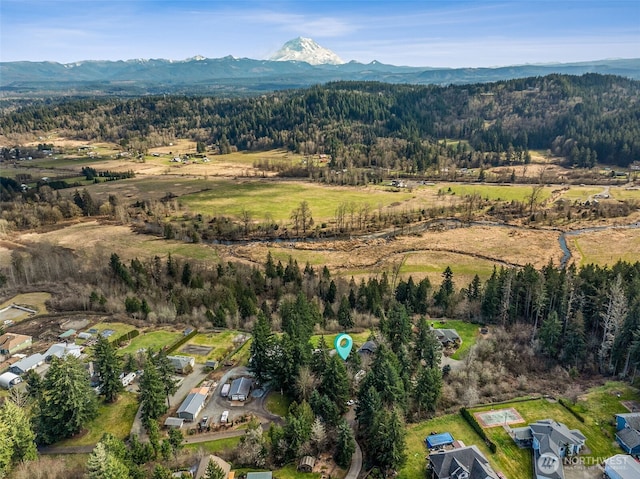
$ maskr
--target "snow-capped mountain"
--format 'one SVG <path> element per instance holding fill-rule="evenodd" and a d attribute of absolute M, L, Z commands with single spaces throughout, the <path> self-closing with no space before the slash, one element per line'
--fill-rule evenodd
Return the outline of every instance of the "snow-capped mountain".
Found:
<path fill-rule="evenodd" d="M 345 63 L 339 56 L 330 50 L 323 47 L 310 38 L 299 37 L 285 43 L 269 60 L 274 61 L 302 61 L 314 65 L 330 64 L 337 65 Z"/>

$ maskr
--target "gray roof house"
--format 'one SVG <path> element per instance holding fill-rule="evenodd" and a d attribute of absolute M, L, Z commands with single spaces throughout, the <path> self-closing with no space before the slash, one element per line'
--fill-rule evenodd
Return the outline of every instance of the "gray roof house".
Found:
<path fill-rule="evenodd" d="M 45 360 L 50 361 L 54 357 L 62 358 L 68 355 L 72 355 L 76 357 L 80 357 L 82 351 L 82 347 L 73 343 L 56 343 L 51 346 L 44 354 Z"/>
<path fill-rule="evenodd" d="M 432 329 L 435 335 L 438 340 L 443 346 L 447 346 L 453 344 L 462 342 L 461 338 L 455 329 Z"/>
<path fill-rule="evenodd" d="M 187 356 L 167 356 L 167 359 L 170 361 L 176 372 L 180 373 L 191 372 L 195 365 L 195 358 Z"/>
<path fill-rule="evenodd" d="M 9 369 L 13 373 L 18 375 L 22 375 L 31 370 L 36 368 L 42 364 L 45 360 L 45 356 L 39 353 L 36 353 L 17 362 L 12 365 Z"/>
<path fill-rule="evenodd" d="M 633 413 L 616 414 L 616 439 L 625 452 L 636 457 L 640 456 L 640 413 L 635 412 Z"/>
<path fill-rule="evenodd" d="M 230 389 L 228 396 L 232 401 L 245 401 L 248 399 L 252 384 L 252 381 L 248 378 L 244 377 L 240 377 L 232 381 Z"/>
<path fill-rule="evenodd" d="M 513 429 L 512 433 L 515 441 L 521 445 L 530 445 L 534 451 L 534 477 L 541 479 L 564 479 L 564 471 L 562 463 L 562 457 L 578 454 L 585 443 L 585 436 L 578 430 L 569 430 L 565 424 L 549 419 L 545 419 L 533 423 L 526 427 Z"/>
<path fill-rule="evenodd" d="M 432 479 L 499 479 L 498 475 L 491 467 L 485 457 L 475 445 L 439 452 L 429 453 L 427 470 L 429 471 L 428 477 Z"/>
<path fill-rule="evenodd" d="M 357 351 L 357 353 L 362 355 L 365 354 L 375 354 L 376 351 L 378 346 L 377 345 L 374 341 L 369 340 L 364 343 Z"/>
<path fill-rule="evenodd" d="M 619 454 L 605 460 L 605 472 L 608 478 L 613 479 L 636 479 L 640 478 L 640 463 L 630 456 L 621 454 Z"/>

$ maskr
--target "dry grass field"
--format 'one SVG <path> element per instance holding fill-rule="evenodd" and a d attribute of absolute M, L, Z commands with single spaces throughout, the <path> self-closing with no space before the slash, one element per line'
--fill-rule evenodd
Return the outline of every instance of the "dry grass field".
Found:
<path fill-rule="evenodd" d="M 640 228 L 634 229 L 612 229 L 590 232 L 567 236 L 567 243 L 575 257 L 577 264 L 583 265 L 593 263 L 602 265 L 605 264 L 612 264 L 619 260 L 634 262 L 640 260 Z"/>

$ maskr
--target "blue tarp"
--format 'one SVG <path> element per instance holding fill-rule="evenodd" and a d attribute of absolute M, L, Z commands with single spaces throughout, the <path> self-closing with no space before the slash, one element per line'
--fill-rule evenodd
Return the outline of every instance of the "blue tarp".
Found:
<path fill-rule="evenodd" d="M 451 434 L 447 432 L 444 433 L 436 434 L 428 436 L 425 440 L 428 448 L 433 448 L 441 446 L 453 444 L 454 440 Z"/>

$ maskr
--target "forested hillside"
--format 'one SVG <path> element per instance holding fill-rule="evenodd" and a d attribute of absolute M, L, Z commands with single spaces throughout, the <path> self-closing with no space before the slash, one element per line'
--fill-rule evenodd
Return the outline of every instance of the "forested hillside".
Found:
<path fill-rule="evenodd" d="M 464 86 L 415 86 L 360 82 L 340 82 L 305 89 L 237 99 L 172 96 L 126 99 L 71 100 L 62 102 L 34 103 L 16 108 L 6 108 L 0 120 L 0 131 L 5 135 L 60 130 L 67 136 L 81 139 L 117 141 L 125 148 L 142 151 L 178 138 L 188 138 L 217 148 L 219 152 L 284 148 L 305 153 L 325 153 L 332 156 L 334 167 L 378 167 L 402 169 L 408 172 L 421 172 L 437 165 L 443 153 L 463 168 L 528 162 L 528 149 L 548 149 L 577 166 L 591 167 L 598 163 L 626 166 L 640 157 L 640 83 L 619 77 L 588 74 L 583 76 L 554 75 Z M 467 141 L 454 148 L 443 148 L 442 139 Z"/>

